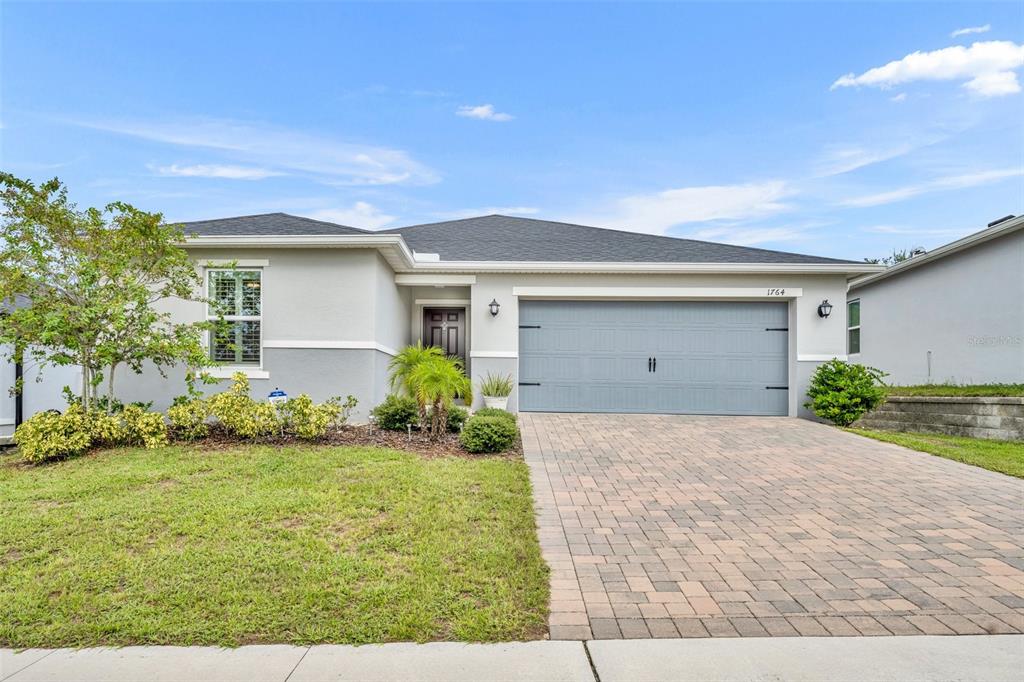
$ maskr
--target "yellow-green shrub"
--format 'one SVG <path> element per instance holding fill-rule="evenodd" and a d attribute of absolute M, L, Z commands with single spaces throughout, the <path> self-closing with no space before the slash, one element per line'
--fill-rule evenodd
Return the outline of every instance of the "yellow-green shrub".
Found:
<path fill-rule="evenodd" d="M 95 410 L 88 413 L 87 418 L 89 425 L 89 430 L 93 443 L 99 443 L 111 445 L 117 445 L 125 443 L 127 439 L 127 429 L 124 421 L 119 413 L 109 414 L 103 411 Z"/>
<path fill-rule="evenodd" d="M 14 440 L 23 459 L 30 462 L 41 462 L 49 459 L 76 456 L 86 451 L 92 443 L 92 438 L 89 417 L 80 408 L 72 406 L 63 414 L 50 411 L 37 413 L 16 428 Z"/>
<path fill-rule="evenodd" d="M 303 439 L 317 439 L 323 437 L 327 431 L 341 416 L 342 410 L 339 398 L 333 398 L 321 404 L 315 404 L 307 393 L 290 399 L 280 407 L 284 422 L 284 428 L 288 431 Z"/>
<path fill-rule="evenodd" d="M 244 373 L 238 372 L 233 375 L 233 384 L 225 391 L 208 398 L 210 412 L 228 431 L 242 438 L 256 438 L 272 434 L 281 427 L 275 407 L 271 403 L 254 401 L 249 394 L 249 382 Z"/>
<path fill-rule="evenodd" d="M 209 432 L 209 425 L 206 421 L 210 414 L 209 403 L 201 398 L 193 398 L 176 403 L 168 409 L 168 417 L 176 437 L 187 440 L 193 440 L 205 437 Z"/>
<path fill-rule="evenodd" d="M 123 441 L 111 444 L 141 445 L 149 449 L 163 446 L 168 444 L 168 432 L 166 423 L 162 414 L 157 412 L 148 412 L 137 405 L 129 405 L 118 415 L 121 419 L 123 427 Z"/>

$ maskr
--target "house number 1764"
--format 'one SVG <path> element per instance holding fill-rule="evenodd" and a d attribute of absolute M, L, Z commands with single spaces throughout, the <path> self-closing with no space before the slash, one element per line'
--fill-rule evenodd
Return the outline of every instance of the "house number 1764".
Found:
<path fill-rule="evenodd" d="M 785 296 L 785 289 L 775 288 L 770 288 L 766 291 L 768 296 Z"/>

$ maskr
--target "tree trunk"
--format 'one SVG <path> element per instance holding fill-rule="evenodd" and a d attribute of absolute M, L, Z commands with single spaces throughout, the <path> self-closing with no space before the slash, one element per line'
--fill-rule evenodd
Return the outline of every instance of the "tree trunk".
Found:
<path fill-rule="evenodd" d="M 82 376 L 82 385 L 81 400 L 83 410 L 88 411 L 90 406 L 90 395 L 89 391 L 90 385 L 90 377 L 89 364 L 86 356 L 82 356 L 81 360 Z"/>
<path fill-rule="evenodd" d="M 117 365 L 117 363 L 112 363 L 109 368 L 108 384 L 107 391 L 107 401 L 108 399 L 107 410 L 108 415 L 113 411 L 114 399 L 114 376 Z"/>

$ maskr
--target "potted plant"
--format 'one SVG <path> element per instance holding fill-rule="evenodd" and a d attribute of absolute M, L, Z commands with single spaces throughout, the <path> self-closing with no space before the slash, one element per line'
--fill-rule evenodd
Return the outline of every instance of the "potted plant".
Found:
<path fill-rule="evenodd" d="M 513 380 L 511 375 L 496 375 L 488 373 L 484 379 L 480 382 L 480 390 L 486 407 L 506 410 L 509 397 L 513 389 Z"/>

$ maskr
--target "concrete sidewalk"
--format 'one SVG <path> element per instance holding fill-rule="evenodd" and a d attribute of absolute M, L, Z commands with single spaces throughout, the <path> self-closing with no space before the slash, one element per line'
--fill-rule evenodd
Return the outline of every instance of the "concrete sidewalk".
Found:
<path fill-rule="evenodd" d="M 96 682 L 173 681 L 319 682 L 412 680 L 433 682 L 511 680 L 566 682 L 616 682 L 712 680 L 825 680 L 986 681 L 1019 680 L 1024 663 L 1024 635 L 919 637 L 782 638 L 556 641 L 497 644 L 430 643 L 354 646 L 326 645 L 303 647 L 284 645 L 259 645 L 228 649 L 209 647 L 141 647 L 10 651 L 0 649 L 0 680 L 15 682 L 56 681 Z"/>

